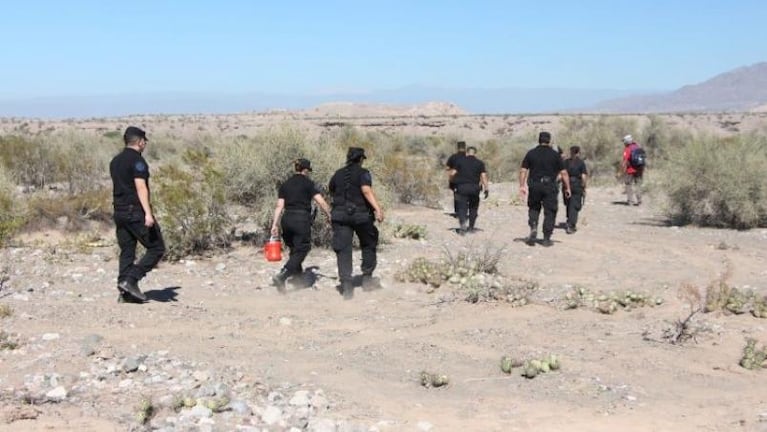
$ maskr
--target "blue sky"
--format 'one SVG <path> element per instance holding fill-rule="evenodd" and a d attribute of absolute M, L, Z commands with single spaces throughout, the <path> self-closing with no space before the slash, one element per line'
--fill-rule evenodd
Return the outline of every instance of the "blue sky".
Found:
<path fill-rule="evenodd" d="M 612 1 L 352 1 L 181 1 L 177 0 L 89 1 L 5 0 L 0 15 L 1 58 L 0 63 L 0 98 L 75 95 L 125 94 L 176 91 L 214 93 L 264 92 L 310 94 L 398 88 L 412 84 L 456 88 L 482 88 L 673 89 L 685 84 L 696 83 L 733 68 L 767 60 L 767 1 L 654 0 Z"/>

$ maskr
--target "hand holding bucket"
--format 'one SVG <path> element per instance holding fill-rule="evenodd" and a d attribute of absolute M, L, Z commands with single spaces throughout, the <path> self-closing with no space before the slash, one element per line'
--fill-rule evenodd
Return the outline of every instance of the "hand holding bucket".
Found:
<path fill-rule="evenodd" d="M 282 246 L 281 242 L 278 237 L 271 236 L 264 246 L 264 254 L 268 262 L 278 262 L 282 260 L 281 254 Z"/>

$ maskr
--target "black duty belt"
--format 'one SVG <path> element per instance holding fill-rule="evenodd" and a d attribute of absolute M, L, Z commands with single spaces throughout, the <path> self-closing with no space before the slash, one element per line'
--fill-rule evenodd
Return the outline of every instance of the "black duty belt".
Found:
<path fill-rule="evenodd" d="M 532 179 L 531 182 L 536 183 L 551 183 L 555 181 L 555 179 L 551 177 L 545 176 L 537 179 Z"/>
<path fill-rule="evenodd" d="M 130 212 L 134 210 L 141 209 L 140 205 L 137 205 L 130 204 L 126 205 L 114 205 L 113 209 L 114 209 L 115 212 Z"/>

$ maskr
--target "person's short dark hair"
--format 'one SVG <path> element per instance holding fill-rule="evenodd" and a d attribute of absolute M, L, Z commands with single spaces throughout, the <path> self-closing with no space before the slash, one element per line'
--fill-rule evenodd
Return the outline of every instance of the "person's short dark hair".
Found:
<path fill-rule="evenodd" d="M 465 141 L 459 141 L 456 143 L 456 147 L 458 151 L 464 150 L 463 151 L 467 150 L 467 146 Z"/>
<path fill-rule="evenodd" d="M 296 172 L 300 172 L 304 170 L 312 171 L 311 164 L 311 162 L 307 159 L 303 158 L 299 158 L 294 161 L 294 168 Z"/>
<path fill-rule="evenodd" d="M 367 158 L 365 154 L 365 149 L 358 147 L 349 147 L 347 154 L 347 163 L 355 162 L 355 163 Z"/>
<path fill-rule="evenodd" d="M 579 154 L 581 149 L 580 148 L 580 147 L 576 145 L 577 146 L 571 146 L 570 149 L 571 154 Z"/>
<path fill-rule="evenodd" d="M 467 153 L 472 154 L 476 154 L 477 150 L 477 148 L 473 146 L 471 146 L 466 149 Z"/>
<path fill-rule="evenodd" d="M 141 139 L 147 140 L 146 133 L 145 131 L 137 127 L 133 126 L 128 126 L 125 131 L 123 137 L 124 142 L 126 145 Z"/>
<path fill-rule="evenodd" d="M 551 134 L 548 132 L 539 132 L 538 142 L 541 144 L 550 144 L 551 142 Z"/>

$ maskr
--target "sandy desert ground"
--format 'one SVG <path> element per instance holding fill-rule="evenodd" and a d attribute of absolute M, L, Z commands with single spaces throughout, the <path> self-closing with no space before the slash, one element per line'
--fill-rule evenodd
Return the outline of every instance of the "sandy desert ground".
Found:
<path fill-rule="evenodd" d="M 319 276 L 313 289 L 294 288 L 282 296 L 269 286 L 269 278 L 279 265 L 266 262 L 258 246 L 240 243 L 227 253 L 162 265 L 142 283 L 152 300 L 144 305 L 118 304 L 113 284 L 117 253 L 110 232 L 80 242 L 55 233 L 24 239 L 24 243 L 0 251 L 6 277 L 0 290 L 0 301 L 14 311 L 0 325 L 19 348 L 0 350 L 0 431 L 245 430 L 394 431 L 767 431 L 767 371 L 749 371 L 738 365 L 747 336 L 767 343 L 767 322 L 747 314 L 700 313 L 694 317 L 697 339 L 678 346 L 662 341 L 662 331 L 687 314 L 687 303 L 677 295 L 683 283 L 703 288 L 731 266 L 730 285 L 767 294 L 767 229 L 739 231 L 667 226 L 651 196 L 639 207 L 622 206 L 623 192 L 617 185 L 591 189 L 577 234 L 556 230 L 554 247 L 528 246 L 519 241 L 526 233 L 526 208 L 514 204 L 511 184 L 496 185 L 480 209 L 479 232 L 462 238 L 454 233 L 455 220 L 445 214 L 450 199 L 445 193 L 442 210 L 407 207 L 388 209 L 388 221 L 428 226 L 426 240 L 394 239 L 380 248 L 378 272 L 384 288 L 373 291 L 356 290 L 354 300 L 344 301 L 335 289 L 335 257 L 327 250 L 313 250 L 306 263 Z M 444 250 L 475 250 L 486 246 L 506 248 L 498 268 L 503 275 L 534 281 L 538 287 L 527 306 L 513 308 L 505 302 L 469 303 L 452 297 L 449 284 L 430 292 L 425 285 L 396 282 L 394 275 L 417 257 L 439 258 Z M 588 308 L 565 310 L 563 299 L 576 286 L 595 291 L 632 290 L 663 298 L 663 304 L 605 315 Z M 499 359 L 504 353 L 528 359 L 550 353 L 560 356 L 562 368 L 531 379 L 499 371 Z M 418 381 L 422 369 L 450 376 L 446 387 L 424 388 Z M 145 427 L 136 420 L 142 398 L 151 398 L 156 413 Z M 229 406 L 208 409 L 209 401 L 225 396 Z"/>

